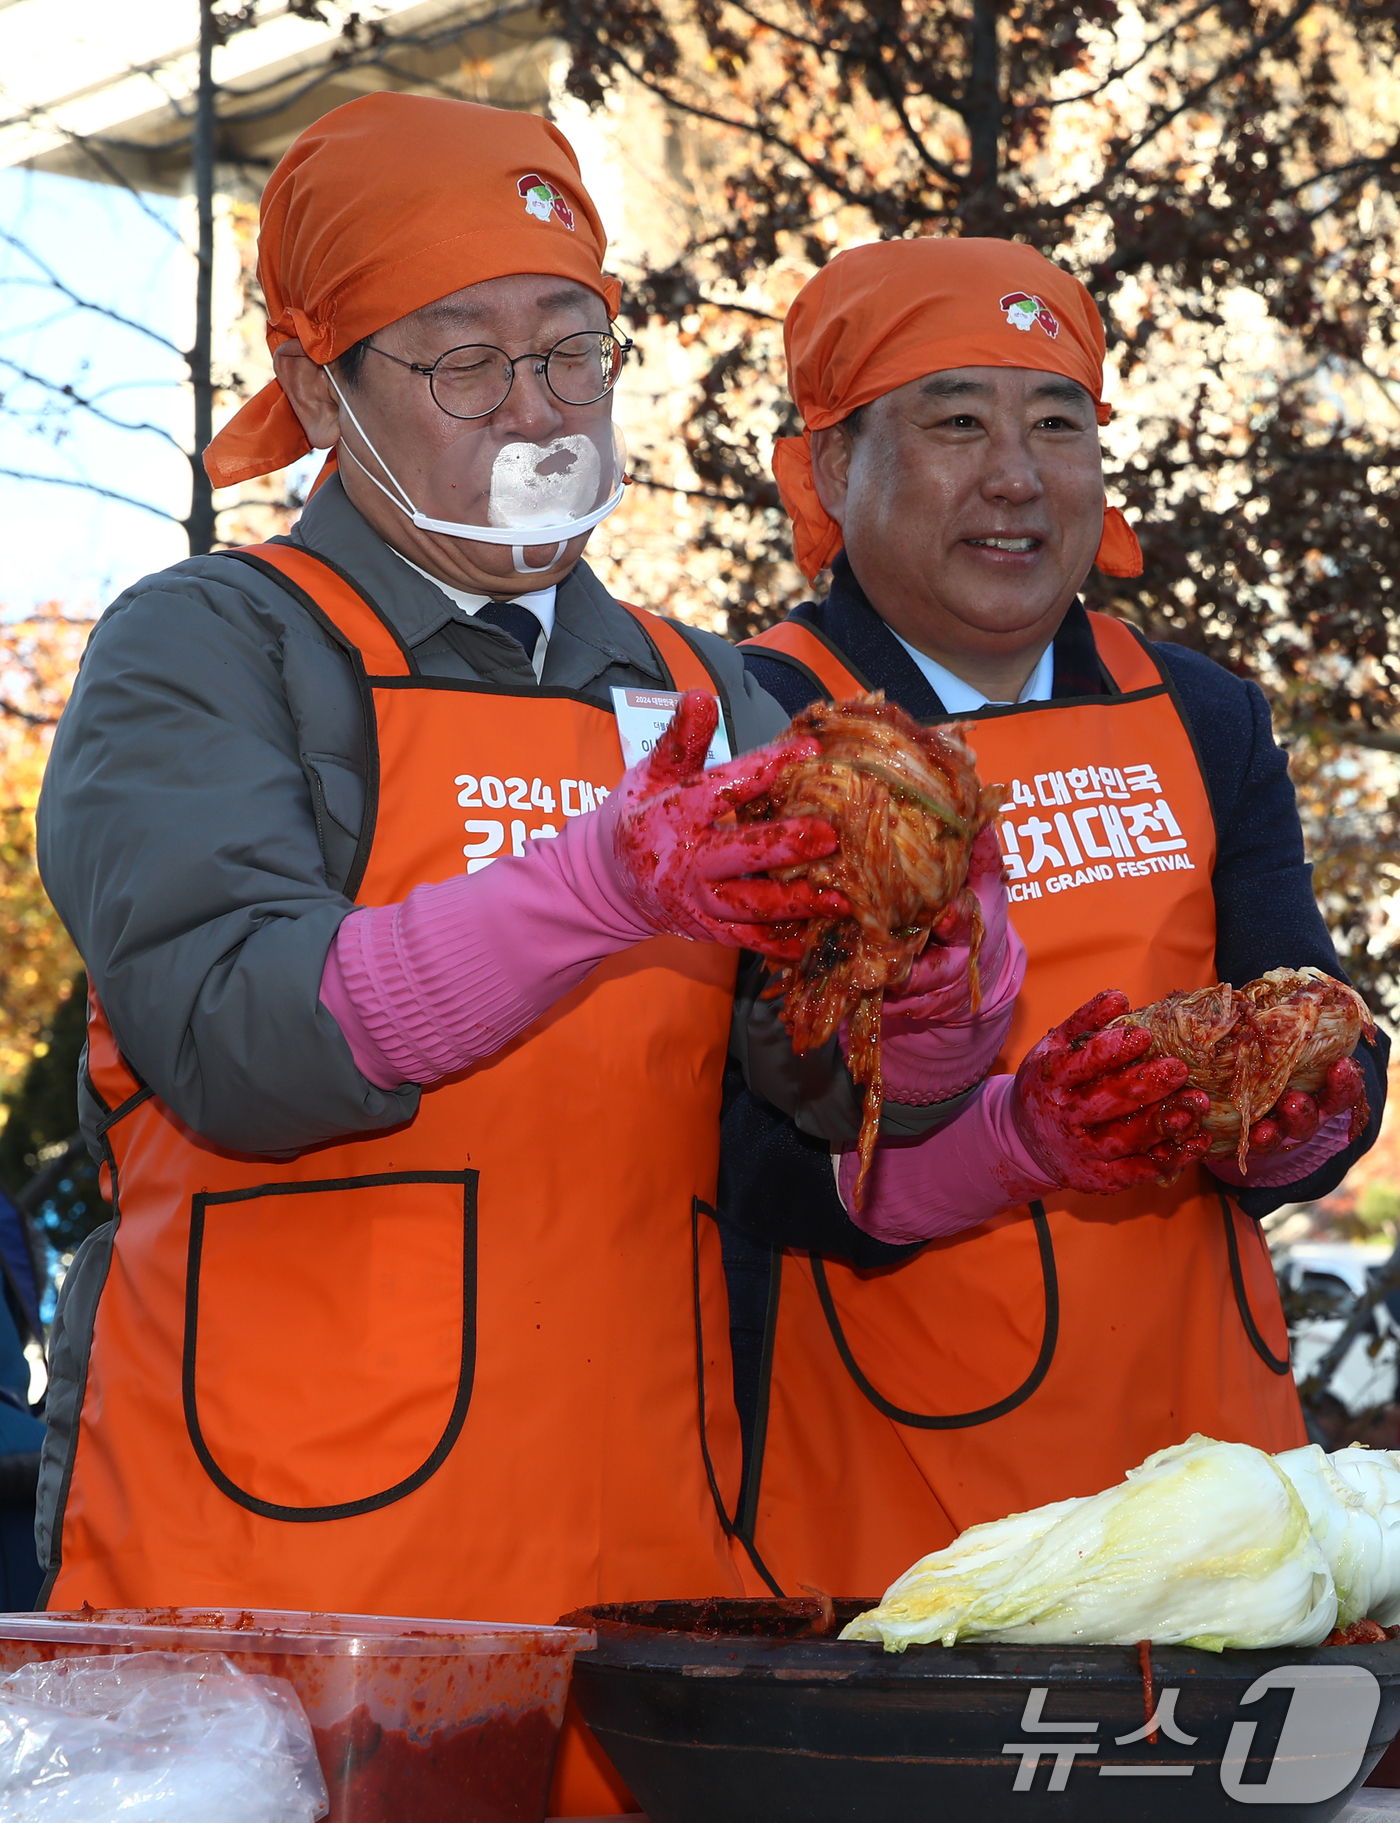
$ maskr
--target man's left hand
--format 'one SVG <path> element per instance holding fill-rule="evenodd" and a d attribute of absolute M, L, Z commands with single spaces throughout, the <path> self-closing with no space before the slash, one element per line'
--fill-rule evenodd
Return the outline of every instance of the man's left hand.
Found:
<path fill-rule="evenodd" d="M 1320 1127 L 1339 1113 L 1349 1112 L 1365 1098 L 1365 1077 L 1360 1065 L 1354 1057 L 1344 1057 L 1332 1063 L 1318 1096 L 1297 1089 L 1288 1091 L 1268 1114 L 1252 1124 L 1249 1137 L 1249 1155 L 1267 1156 L 1283 1149 L 1292 1150 L 1312 1139 Z"/>
<path fill-rule="evenodd" d="M 1333 1063 L 1317 1096 L 1298 1090 L 1289 1090 L 1268 1114 L 1252 1124 L 1245 1168 L 1242 1172 L 1233 1154 L 1212 1157 L 1206 1162 L 1215 1176 L 1234 1189 L 1270 1189 L 1301 1182 L 1349 1144 L 1366 1108 L 1365 1076 L 1355 1057 L 1345 1057 Z"/>

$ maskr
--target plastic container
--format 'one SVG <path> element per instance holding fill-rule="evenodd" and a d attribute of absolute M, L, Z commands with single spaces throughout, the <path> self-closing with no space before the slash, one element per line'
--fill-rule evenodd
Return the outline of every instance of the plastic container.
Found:
<path fill-rule="evenodd" d="M 59 1658 L 151 1650 L 223 1652 L 243 1671 L 287 1679 L 309 1716 L 330 1798 L 330 1823 L 536 1823 L 544 1817 L 575 1652 L 596 1643 L 591 1630 L 408 1618 L 230 1609 L 94 1610 L 72 1613 L 0 1614 L 0 1675 L 23 1664 Z"/>

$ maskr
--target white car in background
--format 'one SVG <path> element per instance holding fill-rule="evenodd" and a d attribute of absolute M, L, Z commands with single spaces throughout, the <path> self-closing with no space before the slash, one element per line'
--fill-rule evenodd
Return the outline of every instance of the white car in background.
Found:
<path fill-rule="evenodd" d="M 1307 1297 L 1312 1311 L 1291 1327 L 1291 1353 L 1295 1383 L 1304 1382 L 1340 1335 L 1360 1297 L 1369 1289 L 1370 1275 L 1391 1259 L 1390 1245 L 1310 1242 L 1290 1246 L 1274 1265 L 1287 1304 L 1290 1294 Z M 1400 1365 L 1400 1327 L 1383 1299 L 1373 1307 L 1370 1323 L 1355 1339 L 1332 1376 L 1328 1389 L 1352 1417 L 1360 1417 L 1396 1400 L 1397 1370 Z"/>

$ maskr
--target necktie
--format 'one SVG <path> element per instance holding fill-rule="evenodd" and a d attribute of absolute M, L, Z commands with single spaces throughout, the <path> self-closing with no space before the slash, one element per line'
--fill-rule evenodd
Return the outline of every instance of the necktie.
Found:
<path fill-rule="evenodd" d="M 542 623 L 530 609 L 517 602 L 493 603 L 487 604 L 477 611 L 475 618 L 490 624 L 507 634 L 521 646 L 528 662 L 533 663 L 539 640 L 543 632 Z"/>

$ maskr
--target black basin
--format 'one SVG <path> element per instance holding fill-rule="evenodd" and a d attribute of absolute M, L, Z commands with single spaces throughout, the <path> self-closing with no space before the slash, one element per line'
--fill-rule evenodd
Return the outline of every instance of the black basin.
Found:
<path fill-rule="evenodd" d="M 896 1656 L 872 1644 L 839 1641 L 831 1633 L 874 1601 L 838 1600 L 830 1617 L 815 1600 L 661 1602 L 600 1605 L 563 1617 L 567 1623 L 597 1629 L 599 1647 L 576 1658 L 573 1687 L 578 1705 L 653 1823 L 1069 1823 L 1212 1823 L 1256 1804 L 1267 1823 L 1336 1817 L 1400 1729 L 1400 1642 L 1306 1650 L 1210 1653 L 1173 1647 L 1152 1648 L 1149 1659 L 1154 1706 L 1167 1701 L 1178 1736 L 1118 1743 L 1145 1726 L 1147 1710 L 1142 1654 L 1128 1647 L 918 1646 Z"/>

